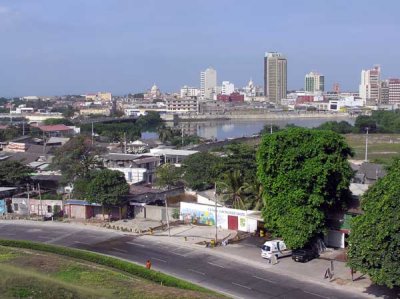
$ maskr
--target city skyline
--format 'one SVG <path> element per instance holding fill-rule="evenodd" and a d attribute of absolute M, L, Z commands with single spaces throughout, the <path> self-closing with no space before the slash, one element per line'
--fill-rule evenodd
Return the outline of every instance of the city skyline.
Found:
<path fill-rule="evenodd" d="M 400 77 L 400 63 L 397 57 L 397 41 L 392 39 L 390 47 L 384 46 L 388 36 L 396 36 L 400 23 L 393 12 L 400 4 L 394 1 L 385 6 L 375 3 L 360 5 L 361 1 L 347 1 L 341 0 L 330 3 L 285 1 L 281 3 L 265 3 L 257 0 L 251 4 L 222 1 L 209 6 L 210 1 L 195 1 L 185 5 L 178 1 L 161 2 L 157 1 L 136 2 L 124 1 L 94 1 L 58 3 L 49 0 L 15 2 L 5 0 L 0 5 L 0 36 L 3 45 L 0 57 L 0 96 L 82 94 L 106 89 L 115 94 L 124 94 L 143 91 L 150 88 L 155 81 L 162 91 L 177 91 L 184 85 L 199 87 L 198 73 L 211 65 L 217 70 L 219 79 L 232 82 L 239 87 L 245 86 L 251 77 L 257 85 L 263 85 L 263 52 L 277 51 L 284 54 L 288 61 L 288 90 L 299 89 L 304 86 L 304 75 L 312 70 L 318 70 L 326 76 L 325 89 L 330 90 L 334 82 L 339 82 L 342 90 L 358 91 L 360 71 L 378 63 L 383 69 L 382 78 Z M 372 33 L 374 42 L 369 41 Z M 228 18 L 236 22 L 227 22 Z"/>

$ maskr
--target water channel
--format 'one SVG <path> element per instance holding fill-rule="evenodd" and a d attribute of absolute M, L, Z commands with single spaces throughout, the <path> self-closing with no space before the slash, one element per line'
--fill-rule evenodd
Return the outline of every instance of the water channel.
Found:
<path fill-rule="evenodd" d="M 323 123 L 329 121 L 340 121 L 344 120 L 354 125 L 355 118 L 342 118 L 292 118 L 284 120 L 285 119 L 263 120 L 251 120 L 247 121 L 243 120 L 216 120 L 193 122 L 181 122 L 176 125 L 177 128 L 183 128 L 184 134 L 191 135 L 197 135 L 204 138 L 211 139 L 224 140 L 228 138 L 248 137 L 259 133 L 266 124 L 267 126 L 274 125 L 284 127 L 288 124 L 293 124 L 297 126 L 310 128 L 318 126 Z M 143 139 L 157 138 L 157 133 L 145 132 L 141 135 Z"/>

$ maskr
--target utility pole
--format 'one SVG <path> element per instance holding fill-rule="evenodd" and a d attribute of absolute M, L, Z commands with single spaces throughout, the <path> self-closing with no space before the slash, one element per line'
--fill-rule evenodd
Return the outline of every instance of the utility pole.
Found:
<path fill-rule="evenodd" d="M 169 238 L 170 236 L 170 231 L 169 216 L 168 210 L 167 197 L 165 193 L 164 195 L 165 202 L 166 214 L 167 225 L 168 233 Z"/>
<path fill-rule="evenodd" d="M 214 196 L 215 202 L 215 245 L 217 244 L 218 236 L 218 231 L 217 214 L 217 184 L 215 181 L 215 192 Z"/>
<path fill-rule="evenodd" d="M 126 155 L 127 151 L 127 145 L 126 132 L 124 132 L 124 152 Z"/>
<path fill-rule="evenodd" d="M 23 128 L 23 136 L 25 136 L 25 123 L 23 120 L 22 124 Z"/>
<path fill-rule="evenodd" d="M 38 184 L 38 188 L 40 203 L 42 215 L 43 217 L 45 216 L 43 212 L 43 203 L 41 195 L 40 184 L 39 182 Z"/>
<path fill-rule="evenodd" d="M 30 194 L 29 185 L 27 182 L 27 194 L 28 210 L 28 218 L 30 219 L 31 212 L 30 203 Z"/>
<path fill-rule="evenodd" d="M 183 147 L 184 143 L 184 135 L 183 126 L 183 122 L 181 125 L 181 144 Z"/>
<path fill-rule="evenodd" d="M 368 135 L 369 129 L 367 126 L 366 131 L 366 139 L 365 143 L 366 141 L 365 146 L 365 162 L 368 162 Z"/>
<path fill-rule="evenodd" d="M 270 129 L 270 134 L 273 134 L 273 126 L 271 122 Z"/>
<path fill-rule="evenodd" d="M 94 125 L 92 120 L 91 127 L 91 143 L 93 147 L 94 141 Z"/>

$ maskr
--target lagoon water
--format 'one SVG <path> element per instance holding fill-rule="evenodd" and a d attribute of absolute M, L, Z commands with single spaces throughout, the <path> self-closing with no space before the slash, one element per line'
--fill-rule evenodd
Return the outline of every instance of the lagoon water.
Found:
<path fill-rule="evenodd" d="M 355 119 L 350 117 L 346 118 L 292 118 L 284 120 L 283 119 L 267 120 L 253 120 L 249 121 L 239 120 L 223 120 L 215 121 L 215 120 L 196 122 L 180 122 L 177 127 L 183 126 L 184 134 L 196 134 L 202 138 L 222 140 L 229 138 L 248 137 L 259 133 L 265 125 L 275 125 L 280 127 L 284 127 L 288 124 L 293 124 L 297 126 L 310 128 L 318 126 L 323 123 L 329 121 L 340 121 L 344 120 L 352 124 L 354 124 Z M 157 138 L 157 133 L 146 132 L 142 134 L 142 139 Z"/>

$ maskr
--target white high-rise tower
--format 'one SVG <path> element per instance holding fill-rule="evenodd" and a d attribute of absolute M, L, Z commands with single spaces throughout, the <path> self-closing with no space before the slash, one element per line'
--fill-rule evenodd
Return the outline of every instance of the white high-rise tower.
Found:
<path fill-rule="evenodd" d="M 201 72 L 200 77 L 200 95 L 202 99 L 212 99 L 214 94 L 215 94 L 217 86 L 217 71 L 212 68 L 207 68 L 206 70 Z"/>

